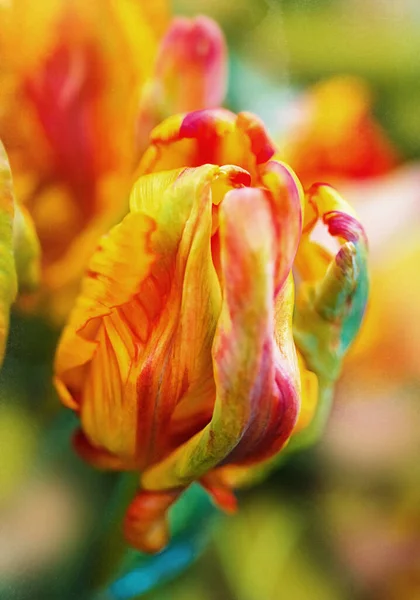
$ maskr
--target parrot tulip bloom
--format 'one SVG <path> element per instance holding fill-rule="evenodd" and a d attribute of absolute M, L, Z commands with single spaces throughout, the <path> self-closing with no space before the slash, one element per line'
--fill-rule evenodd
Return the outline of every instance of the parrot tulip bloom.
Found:
<path fill-rule="evenodd" d="M 219 505 L 230 511 L 236 506 L 230 487 L 237 473 L 255 469 L 280 452 L 295 431 L 301 406 L 317 406 L 316 373 L 308 371 L 305 362 L 312 357 L 304 336 L 313 322 L 302 301 L 301 348 L 296 348 L 292 324 L 295 308 L 292 270 L 297 252 L 303 257 L 309 246 L 301 249 L 304 197 L 298 180 L 286 165 L 270 159 L 276 151 L 258 118 L 245 112 L 237 116 L 221 109 L 173 116 L 153 131 L 149 150 L 145 154 L 130 198 L 130 213 L 100 243 L 90 263 L 81 292 L 58 346 L 55 365 L 55 383 L 62 402 L 80 414 L 81 428 L 74 441 L 79 454 L 97 467 L 140 471 L 140 489 L 126 514 L 125 533 L 131 544 L 148 551 L 160 549 L 167 541 L 166 511 L 190 483 L 199 480 Z M 330 331 L 324 318 L 339 332 L 357 289 L 356 263 L 339 254 L 324 274 L 316 257 L 317 277 L 325 278 L 328 292 L 320 296 L 315 310 L 322 310 L 324 296 L 328 307 L 316 317 L 312 340 Z M 321 196 L 321 213 L 328 220 L 334 236 L 353 239 L 353 216 L 327 210 L 329 200 Z M 307 426 L 312 416 L 306 415 L 299 428 Z M 351 337 L 347 332 L 340 353 Z M 305 224 L 305 238 L 313 224 Z"/>

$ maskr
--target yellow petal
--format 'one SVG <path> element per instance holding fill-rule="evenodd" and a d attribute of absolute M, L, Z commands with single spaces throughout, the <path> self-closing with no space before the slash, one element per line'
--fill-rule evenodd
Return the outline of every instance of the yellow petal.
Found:
<path fill-rule="evenodd" d="M 199 169 L 178 171 L 143 177 L 136 184 L 131 199 L 132 212 L 101 243 L 90 264 L 77 305 L 60 344 L 56 360 L 56 384 L 63 401 L 72 407 L 80 409 L 83 429 L 93 444 L 141 466 L 157 459 L 172 442 L 169 432 L 169 422 L 178 403 L 186 399 L 178 414 L 174 435 L 184 435 L 184 430 L 195 423 L 197 415 L 190 415 L 185 423 L 186 405 L 189 397 L 194 399 L 195 410 L 200 411 L 200 398 L 214 397 L 211 361 L 211 346 L 220 306 L 220 287 L 212 261 L 210 242 L 212 222 L 211 181 L 224 173 L 218 167 L 206 166 Z"/>
<path fill-rule="evenodd" d="M 300 375 L 301 383 L 301 406 L 299 416 L 295 427 L 294 434 L 305 428 L 312 420 L 316 411 L 318 400 L 318 379 L 315 374 L 307 369 L 303 358 L 299 351 L 297 352 Z"/>
<path fill-rule="evenodd" d="M 148 274 L 154 258 L 148 248 L 149 238 L 154 226 L 150 218 L 140 214 L 129 214 L 122 223 L 114 228 L 109 235 L 102 238 L 96 252 L 91 259 L 88 272 L 83 282 L 80 296 L 70 317 L 69 323 L 64 329 L 55 360 L 56 384 L 61 397 L 71 408 L 77 408 L 79 399 L 72 397 L 71 389 L 75 386 L 80 385 L 83 379 L 83 366 L 91 360 L 95 352 L 96 343 L 89 340 L 88 329 L 92 330 L 98 327 L 97 319 L 109 313 L 113 308 L 129 301 L 138 290 L 140 283 Z M 63 388 L 68 390 L 64 399 Z"/>

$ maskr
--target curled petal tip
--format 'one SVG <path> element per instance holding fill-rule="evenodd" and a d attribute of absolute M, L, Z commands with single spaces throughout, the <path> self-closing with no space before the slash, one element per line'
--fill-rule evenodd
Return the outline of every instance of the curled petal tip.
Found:
<path fill-rule="evenodd" d="M 237 498 L 230 488 L 224 484 L 222 480 L 215 475 L 210 475 L 206 477 L 203 477 L 200 481 L 203 486 L 211 496 L 215 504 L 225 512 L 229 514 L 235 513 L 237 509 Z"/>
<path fill-rule="evenodd" d="M 270 138 L 261 119 L 252 113 L 246 112 L 238 113 L 237 124 L 238 128 L 242 130 L 248 137 L 250 141 L 252 153 L 255 155 L 257 164 L 261 164 L 265 163 L 272 158 L 276 151 L 275 145 Z"/>
<path fill-rule="evenodd" d="M 314 305 L 318 313 L 328 321 L 332 321 L 342 316 L 357 284 L 359 276 L 357 261 L 357 250 L 353 243 L 346 243 L 339 251 L 331 263 L 323 280 L 320 284 L 314 299 Z"/>
<path fill-rule="evenodd" d="M 312 369 L 327 380 L 334 380 L 339 375 L 343 356 L 359 330 L 366 307 L 368 290 L 367 244 L 366 236 L 363 228 L 351 208 L 332 187 L 324 184 L 318 184 L 311 187 L 307 197 L 310 208 L 298 259 L 298 263 L 303 267 L 302 271 L 303 281 L 297 299 L 294 328 L 296 342 Z M 336 255 L 332 256 L 320 246 L 308 239 L 319 218 L 327 225 L 329 233 L 340 241 L 341 246 Z M 309 267 L 312 261 L 315 268 Z"/>
<path fill-rule="evenodd" d="M 138 549 L 147 553 L 155 553 L 160 551 L 167 545 L 169 537 L 169 527 L 166 514 L 169 508 L 178 498 L 182 490 L 177 490 L 157 492 L 142 490 L 136 496 L 127 510 L 124 522 L 124 534 L 127 540 L 130 544 Z"/>

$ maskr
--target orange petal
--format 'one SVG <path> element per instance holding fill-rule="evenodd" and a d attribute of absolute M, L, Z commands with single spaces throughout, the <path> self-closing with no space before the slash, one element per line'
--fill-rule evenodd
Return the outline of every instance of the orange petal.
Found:
<path fill-rule="evenodd" d="M 129 465 L 118 457 L 110 453 L 103 448 L 95 447 L 86 437 L 82 430 L 79 429 L 73 436 L 73 446 L 74 448 L 81 458 L 96 468 L 107 470 L 116 470 L 120 471 L 129 469 L 134 467 Z"/>
<path fill-rule="evenodd" d="M 203 399 L 206 407 L 214 396 L 211 357 L 211 347 L 220 307 L 220 287 L 211 254 L 212 209 L 211 182 L 219 176 L 234 181 L 235 177 L 231 169 L 223 170 L 210 165 L 194 170 L 185 170 L 143 177 L 136 184 L 131 199 L 132 213 L 103 240 L 92 261 L 73 315 L 59 346 L 56 362 L 56 385 L 63 402 L 80 409 L 83 428 L 92 445 L 105 449 L 132 465 L 134 460 L 139 468 L 159 459 L 176 441 L 168 434 L 173 413 L 178 404 L 185 399 L 181 414 L 185 414 L 185 404 L 188 398 L 194 399 L 196 409 L 188 422 L 180 417 L 176 435 L 183 435 L 193 427 Z"/>
<path fill-rule="evenodd" d="M 55 373 L 57 390 L 63 401 L 72 408 L 78 406 L 80 399 L 79 395 L 85 376 L 85 367 L 94 357 L 97 346 L 94 334 L 99 328 L 100 318 L 110 314 L 112 309 L 129 301 L 137 292 L 141 283 L 149 273 L 154 257 L 149 250 L 150 236 L 155 226 L 150 218 L 140 214 L 130 214 L 106 236 L 104 236 L 91 260 L 88 271 L 82 284 L 81 293 L 67 325 L 62 335 L 55 360 Z M 128 255 L 132 260 L 127 260 Z"/>
<path fill-rule="evenodd" d="M 157 552 L 167 545 L 169 537 L 169 527 L 166 514 L 171 505 L 176 501 L 181 492 L 178 490 L 174 490 L 159 492 L 152 492 L 144 490 L 139 492 L 131 503 L 127 511 L 124 522 L 124 533 L 125 537 L 130 544 L 142 551 L 148 553 L 153 553 Z"/>
<path fill-rule="evenodd" d="M 237 116 L 225 109 L 215 109 L 211 110 L 201 110 L 171 117 L 155 128 L 150 137 L 151 145 L 144 155 L 137 173 L 142 174 L 185 166 L 194 167 L 205 164 L 236 165 L 248 171 L 256 182 L 258 178 L 257 166 L 274 155 L 275 149 L 261 121 L 255 116 L 248 113 L 242 113 Z"/>

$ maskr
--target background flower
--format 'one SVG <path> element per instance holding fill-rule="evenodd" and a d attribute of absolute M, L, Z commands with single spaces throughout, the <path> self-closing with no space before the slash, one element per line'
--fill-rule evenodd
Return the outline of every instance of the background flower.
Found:
<path fill-rule="evenodd" d="M 120 3 L 51 1 L 40 9 L 23 0 L 19 0 L 4 10 L 3 36 L 0 48 L 2 63 L 0 76 L 5 83 L 0 99 L 0 131 L 10 155 L 18 196 L 33 216 L 42 247 L 43 285 L 35 308 L 33 297 L 22 303 L 24 307 L 46 313 L 58 323 L 63 321 L 75 297 L 88 257 L 94 249 L 98 237 L 121 218 L 127 210 L 133 168 L 141 154 L 140 142 L 161 119 L 176 111 L 211 106 L 222 102 L 225 84 L 226 54 L 223 36 L 217 24 L 206 18 L 176 20 L 169 29 L 159 50 L 159 41 L 169 22 L 168 8 L 164 2 L 157 3 L 153 9 L 146 3 L 124 0 Z M 159 96 L 145 112 L 145 99 L 152 87 Z M 184 93 L 176 92 L 177 78 L 183 81 Z M 22 34 L 22 23 L 29 30 L 18 45 L 17 40 Z M 14 127 L 17 113 L 24 115 Z M 172 65 L 165 57 L 169 55 L 174 59 Z"/>

